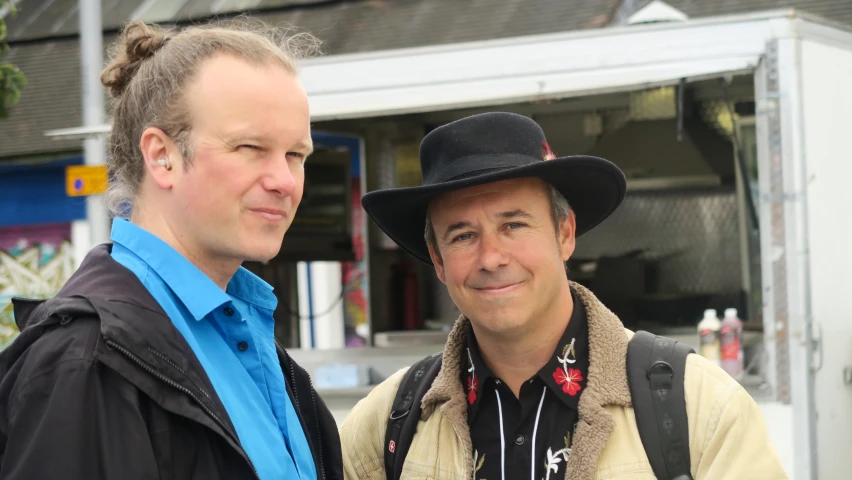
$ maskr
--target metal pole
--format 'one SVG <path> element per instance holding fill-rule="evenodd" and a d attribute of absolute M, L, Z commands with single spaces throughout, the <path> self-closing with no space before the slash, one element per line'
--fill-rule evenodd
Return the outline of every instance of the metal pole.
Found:
<path fill-rule="evenodd" d="M 105 123 L 104 91 L 100 79 L 100 72 L 103 66 L 103 42 L 101 0 L 79 0 L 79 17 L 81 66 L 83 127 L 95 127 Z M 87 218 L 91 232 L 91 247 L 109 241 L 109 218 L 102 195 L 87 196 Z M 106 157 L 106 146 L 104 136 L 87 136 L 84 142 L 84 159 L 86 165 L 104 165 Z"/>

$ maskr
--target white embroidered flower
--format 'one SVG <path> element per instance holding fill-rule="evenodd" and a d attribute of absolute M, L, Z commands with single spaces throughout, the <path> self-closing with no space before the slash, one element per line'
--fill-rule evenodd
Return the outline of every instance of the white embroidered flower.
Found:
<path fill-rule="evenodd" d="M 563 352 L 563 357 L 559 357 L 557 354 L 557 359 L 561 365 L 562 364 L 564 368 L 567 368 L 567 364 L 572 364 L 576 362 L 576 358 L 568 358 L 570 352 L 571 357 L 575 357 L 575 340 L 573 337 L 570 344 L 571 345 L 567 345 Z"/>
<path fill-rule="evenodd" d="M 548 448 L 547 453 L 547 459 L 545 465 L 545 480 L 550 480 L 551 473 L 557 474 L 559 469 L 559 464 L 564 461 L 567 465 L 568 458 L 571 452 L 571 448 L 567 445 L 571 444 L 569 438 L 570 432 L 565 438 L 565 447 L 554 452 L 553 453 L 552 448 Z"/>
<path fill-rule="evenodd" d="M 476 476 L 477 472 L 481 469 L 484 463 L 485 455 L 481 457 L 478 456 L 478 451 L 476 449 L 474 453 L 473 463 L 474 467 L 472 475 L 472 480 L 476 480 Z"/>

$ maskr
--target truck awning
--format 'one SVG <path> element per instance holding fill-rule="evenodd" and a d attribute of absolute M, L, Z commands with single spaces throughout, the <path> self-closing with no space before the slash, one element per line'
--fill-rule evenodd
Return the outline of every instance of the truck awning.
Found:
<path fill-rule="evenodd" d="M 647 88 L 678 83 L 683 78 L 689 81 L 750 72 L 758 65 L 768 38 L 779 33 L 765 17 L 740 16 L 733 19 L 724 18 L 645 26 L 636 26 L 432 47 L 324 57 L 303 62 L 300 67 L 302 79 L 310 97 L 312 117 L 315 121 L 379 116 L 543 100 Z"/>

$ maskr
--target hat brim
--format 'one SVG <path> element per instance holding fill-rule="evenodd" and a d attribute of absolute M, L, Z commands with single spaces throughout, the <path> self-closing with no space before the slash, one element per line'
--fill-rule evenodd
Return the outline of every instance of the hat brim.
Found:
<path fill-rule="evenodd" d="M 432 199 L 444 193 L 484 184 L 511 179 L 528 177 L 539 178 L 551 185 L 564 196 L 573 209 L 576 219 L 576 236 L 582 235 L 607 218 L 622 203 L 626 190 L 626 179 L 619 168 L 607 160 L 589 156 L 569 156 L 518 167 L 507 168 L 472 177 L 432 185 L 371 191 L 362 197 L 362 206 L 377 225 L 404 250 L 427 264 L 432 264 L 424 236 L 427 208 Z"/>

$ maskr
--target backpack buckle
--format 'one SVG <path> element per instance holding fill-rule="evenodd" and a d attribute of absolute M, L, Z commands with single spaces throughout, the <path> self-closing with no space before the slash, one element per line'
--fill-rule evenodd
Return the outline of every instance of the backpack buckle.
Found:
<path fill-rule="evenodd" d="M 658 360 L 648 369 L 647 376 L 650 382 L 650 386 L 651 390 L 670 390 L 672 386 L 672 381 L 674 373 L 673 368 L 670 364 L 662 360 Z"/>

